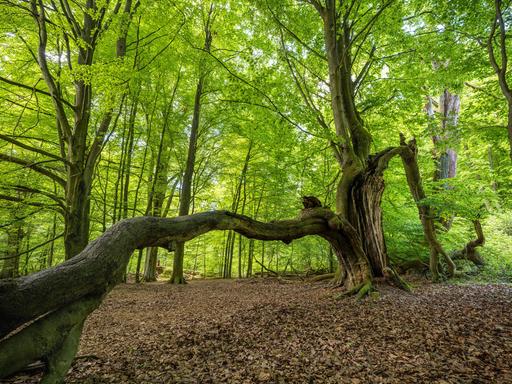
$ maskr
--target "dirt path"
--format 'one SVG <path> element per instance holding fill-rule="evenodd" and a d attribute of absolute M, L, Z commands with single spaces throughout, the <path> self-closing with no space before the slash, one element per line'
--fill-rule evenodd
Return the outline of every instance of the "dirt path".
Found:
<path fill-rule="evenodd" d="M 380 296 L 358 303 L 352 298 L 334 300 L 336 292 L 321 284 L 280 284 L 274 281 L 219 281 L 196 281 L 184 286 L 172 286 L 161 283 L 141 285 L 123 285 L 115 289 L 86 323 L 78 359 L 68 375 L 67 383 L 425 383 L 512 383 L 512 286 L 472 286 L 420 285 L 412 295 L 383 286 Z M 10 382 L 37 382 L 27 377 Z"/>

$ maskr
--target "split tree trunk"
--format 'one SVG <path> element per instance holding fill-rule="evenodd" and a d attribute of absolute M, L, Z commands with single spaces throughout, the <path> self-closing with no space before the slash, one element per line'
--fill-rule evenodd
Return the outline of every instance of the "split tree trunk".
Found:
<path fill-rule="evenodd" d="M 383 178 L 382 171 L 377 171 L 371 164 L 365 172 L 361 173 L 355 180 L 351 189 L 351 197 L 349 206 L 348 219 L 357 231 L 362 243 L 362 248 L 368 259 L 374 277 L 381 277 L 385 275 L 385 271 L 389 264 L 382 223 L 382 214 L 381 203 L 385 185 Z"/>

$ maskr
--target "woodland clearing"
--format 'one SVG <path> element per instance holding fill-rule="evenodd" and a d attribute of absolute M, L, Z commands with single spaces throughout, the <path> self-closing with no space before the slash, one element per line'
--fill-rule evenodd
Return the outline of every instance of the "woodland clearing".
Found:
<path fill-rule="evenodd" d="M 512 287 L 508 285 L 465 285 L 431 284 L 421 280 L 414 281 L 415 290 L 409 293 L 387 286 L 379 286 L 379 293 L 359 302 L 353 297 L 337 298 L 338 292 L 324 283 L 286 282 L 270 279 L 255 278 L 243 280 L 195 280 L 184 286 L 157 283 L 140 285 L 123 284 L 114 289 L 99 308 L 87 319 L 77 357 L 66 378 L 67 383 L 397 383 L 512 383 Z M 2 382 L 9 383 L 37 383 L 41 374 L 27 372 Z"/>

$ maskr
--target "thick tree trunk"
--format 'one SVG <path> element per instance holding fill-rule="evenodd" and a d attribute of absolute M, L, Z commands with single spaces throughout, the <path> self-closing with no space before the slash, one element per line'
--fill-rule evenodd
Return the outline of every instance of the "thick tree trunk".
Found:
<path fill-rule="evenodd" d="M 385 271 L 389 264 L 382 223 L 382 215 L 381 202 L 384 189 L 384 181 L 382 175 L 375 172 L 376 171 L 371 165 L 367 170 L 356 178 L 351 189 L 351 197 L 349 207 L 348 217 L 349 221 L 357 231 L 360 237 L 362 244 L 362 248 L 370 263 L 373 276 L 377 277 L 381 277 L 385 275 Z"/>
<path fill-rule="evenodd" d="M 308 210 L 301 219 L 261 223 L 244 216 L 222 211 L 204 213 L 170 219 L 151 217 L 144 217 L 122 220 L 109 229 L 104 235 L 89 244 L 80 254 L 58 266 L 25 277 L 0 281 L 0 338 L 10 335 L 0 342 L 0 378 L 10 375 L 35 360 L 42 359 L 49 362 L 45 382 L 59 382 L 71 364 L 77 345 L 83 322 L 88 315 L 101 301 L 102 297 L 117 284 L 121 282 L 131 255 L 135 249 L 152 246 L 172 247 L 175 242 L 184 242 L 212 230 L 233 230 L 247 237 L 264 240 L 280 240 L 288 244 L 293 240 L 308 235 L 321 235 L 330 241 L 336 253 L 344 262 L 352 285 L 370 276 L 371 272 L 358 262 L 361 249 L 356 246 L 359 241 L 350 224 L 326 208 Z M 16 331 L 23 324 L 28 325 Z"/>
<path fill-rule="evenodd" d="M 336 283 L 343 286 L 347 292 L 358 291 L 371 284 L 373 275 L 369 261 L 362 247 L 361 239 L 359 235 L 351 224 L 338 216 L 334 216 L 329 223 L 332 232 L 322 235 L 330 244 L 339 262 L 340 271 L 336 277 Z"/>

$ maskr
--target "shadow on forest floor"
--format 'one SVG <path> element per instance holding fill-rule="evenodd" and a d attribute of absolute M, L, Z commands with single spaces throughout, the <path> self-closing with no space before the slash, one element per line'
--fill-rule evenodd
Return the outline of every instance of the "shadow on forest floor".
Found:
<path fill-rule="evenodd" d="M 432 285 L 421 281 L 411 295 L 386 286 L 380 288 L 380 294 L 360 303 L 351 298 L 335 300 L 337 292 L 323 283 L 309 284 L 301 282 L 284 284 L 268 279 L 251 279 L 238 281 L 213 280 L 192 282 L 185 286 L 174 286 L 163 283 L 138 285 L 131 284 L 118 286 L 86 322 L 78 357 L 67 377 L 67 383 L 359 383 L 512 383 L 512 287 L 504 285 Z M 39 375 L 12 378 L 9 383 L 37 383 Z"/>

